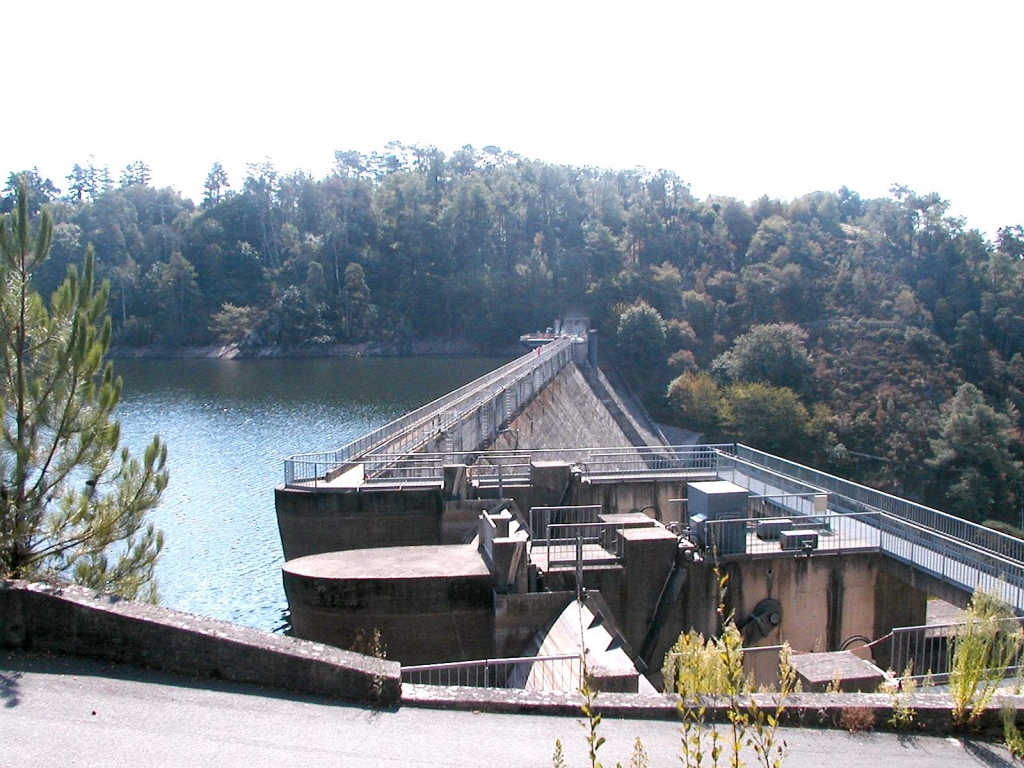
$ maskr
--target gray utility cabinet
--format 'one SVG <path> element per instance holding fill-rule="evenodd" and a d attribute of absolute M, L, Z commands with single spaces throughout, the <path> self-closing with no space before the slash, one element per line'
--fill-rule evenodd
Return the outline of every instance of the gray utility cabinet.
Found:
<path fill-rule="evenodd" d="M 719 555 L 740 554 L 746 552 L 746 523 L 742 521 L 748 516 L 749 490 L 728 481 L 710 481 L 689 484 L 687 492 L 691 534 L 704 547 L 714 547 Z M 707 526 L 712 521 L 722 523 L 714 526 Z"/>

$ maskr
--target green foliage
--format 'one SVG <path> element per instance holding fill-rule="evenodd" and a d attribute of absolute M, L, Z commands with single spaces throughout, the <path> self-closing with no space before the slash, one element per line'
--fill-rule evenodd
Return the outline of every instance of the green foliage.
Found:
<path fill-rule="evenodd" d="M 944 407 L 939 439 L 932 441 L 935 456 L 931 463 L 954 479 L 947 492 L 950 508 L 958 514 L 980 521 L 992 516 L 999 510 L 1010 510 L 1015 499 L 1014 487 L 1024 476 L 1024 466 L 1014 458 L 1013 449 L 1018 440 L 1013 428 L 1018 415 L 1001 414 L 987 404 L 982 393 L 969 382 L 959 387 L 953 400 Z"/>
<path fill-rule="evenodd" d="M 261 313 L 253 307 L 238 307 L 226 302 L 222 307 L 221 311 L 211 317 L 210 330 L 214 332 L 219 340 L 225 343 L 237 343 L 241 341 L 255 329 L 261 319 Z"/>
<path fill-rule="evenodd" d="M 29 227 L 27 194 L 21 193 L 16 210 L 0 225 L 0 398 L 4 411 L 0 448 L 0 576 L 35 579 L 74 579 L 77 583 L 131 597 L 141 595 L 155 599 L 153 568 L 162 546 L 162 536 L 145 517 L 155 507 L 167 483 L 166 450 L 157 437 L 147 448 L 141 462 L 119 448 L 120 430 L 114 415 L 122 384 L 104 358 L 110 342 L 111 324 L 106 309 L 109 284 L 95 284 L 94 259 L 90 250 L 81 273 L 73 267 L 48 304 L 31 288 L 32 272 L 46 261 L 50 246 L 53 220 L 44 212 L 34 238 Z"/>
<path fill-rule="evenodd" d="M 372 656 L 379 659 L 387 659 L 387 645 L 382 641 L 382 636 L 379 630 L 375 628 L 368 637 L 363 628 L 358 628 L 351 650 L 356 653 Z"/>
<path fill-rule="evenodd" d="M 387 647 L 379 630 L 375 628 L 368 638 L 363 628 L 358 628 L 353 644 L 352 649 L 355 653 L 371 656 L 378 659 L 387 659 Z M 383 674 L 375 674 L 373 678 L 372 689 L 374 696 L 374 700 L 379 700 L 383 693 L 385 680 Z"/>
<path fill-rule="evenodd" d="M 812 437 L 812 422 L 811 415 L 794 392 L 786 387 L 776 387 L 761 383 L 743 383 L 730 385 L 724 391 L 723 419 L 727 432 L 735 436 L 738 441 L 768 452 L 801 459 L 807 452 L 808 442 Z"/>
<path fill-rule="evenodd" d="M 752 686 L 743 672 L 742 661 L 742 636 L 733 621 L 726 624 L 721 636 L 707 640 L 693 629 L 681 635 L 665 656 L 662 671 L 666 692 L 675 692 L 685 699 L 703 695 L 733 695 L 750 692 Z"/>
<path fill-rule="evenodd" d="M 982 591 L 976 591 L 968 607 L 965 622 L 951 642 L 951 657 L 949 677 L 949 690 L 954 704 L 952 712 L 954 726 L 966 728 L 974 724 L 991 701 L 1006 676 L 1007 669 L 1014 662 L 1024 645 L 1024 630 L 1020 629 L 1011 609 L 997 597 Z"/>
<path fill-rule="evenodd" d="M 719 637 L 707 639 L 692 630 L 681 635 L 666 655 L 662 671 L 666 693 L 676 692 L 679 697 L 678 705 L 681 721 L 681 761 L 686 768 L 700 768 L 708 757 L 710 766 L 728 765 L 732 768 L 743 768 L 743 748 L 753 749 L 758 763 L 766 768 L 781 768 L 787 753 L 785 742 L 779 739 L 778 732 L 787 697 L 797 688 L 797 677 L 790 660 L 790 648 L 785 644 L 780 655 L 778 689 L 773 713 L 763 709 L 750 696 L 753 685 L 743 669 L 742 636 L 732 616 L 725 614 L 724 599 L 728 578 L 717 572 L 719 600 L 718 613 L 724 623 Z M 705 738 L 706 705 L 703 699 L 710 695 L 727 699 L 728 739 L 723 739 L 717 727 L 712 726 Z"/>
<path fill-rule="evenodd" d="M 713 369 L 721 372 L 726 379 L 736 382 L 755 382 L 798 390 L 812 371 L 811 361 L 805 347 L 806 332 L 795 324 L 771 324 L 756 326 L 748 332 L 737 337 L 730 350 L 717 358 L 713 363 Z"/>
<path fill-rule="evenodd" d="M 680 696 L 678 705 L 681 721 L 682 764 L 690 768 L 706 765 L 739 768 L 743 765 L 742 752 L 744 748 L 752 749 L 760 766 L 779 768 L 786 758 L 786 744 L 777 736 L 786 699 L 796 689 L 796 676 L 790 661 L 787 647 L 780 656 L 779 686 L 772 711 L 761 709 L 751 697 L 752 683 L 743 671 L 742 637 L 731 618 L 726 621 L 721 636 L 707 640 L 691 630 L 680 637 L 666 656 L 662 672 L 667 692 L 675 692 Z M 724 696 L 728 703 L 727 721 L 728 737 L 724 740 L 716 725 L 707 729 L 704 696 Z"/>
<path fill-rule="evenodd" d="M 1005 704 L 1001 709 L 1001 718 L 1003 726 L 1003 731 L 1004 741 L 1008 750 L 1014 758 L 1019 760 L 1024 758 L 1024 735 L 1016 724 L 1017 710 L 1011 704 Z"/>
<path fill-rule="evenodd" d="M 887 723 L 892 727 L 900 730 L 908 728 L 913 724 L 917 714 L 910 704 L 910 702 L 917 687 L 917 681 L 912 677 L 913 671 L 913 661 L 911 661 L 899 677 L 895 678 L 890 674 L 889 679 L 882 683 L 879 690 L 889 695 L 891 704 L 891 714 Z"/>
<path fill-rule="evenodd" d="M 52 258 L 33 273 L 36 290 L 49 296 L 91 241 L 97 248 L 96 274 L 112 280 L 115 338 L 121 346 L 157 343 L 175 346 L 215 343 L 226 332 L 224 306 L 251 308 L 258 321 L 253 345 L 372 341 L 399 352 L 418 339 L 462 339 L 505 352 L 523 332 L 546 327 L 562 311 L 587 312 L 602 336 L 602 359 L 614 359 L 622 375 L 655 414 L 709 434 L 725 434 L 724 415 L 664 402 L 670 376 L 714 374 L 721 385 L 759 384 L 793 390 L 808 414 L 805 439 L 802 413 L 779 440 L 743 439 L 809 463 L 830 462 L 848 478 L 974 517 L 1016 521 L 1013 463 L 1024 458 L 1018 434 L 1024 395 L 1024 239 L 1020 225 L 1002 227 L 994 245 L 947 214 L 946 200 L 897 186 L 887 198 L 866 200 L 846 188 L 785 201 L 763 198 L 748 206 L 728 196 L 698 201 L 674 173 L 575 168 L 530 161 L 501 149 L 464 147 L 448 157 L 434 148 L 392 144 L 374 153 L 338 152 L 334 171 L 324 178 L 278 171 L 270 161 L 254 163 L 234 189 L 219 163 L 210 168 L 199 208 L 172 190 L 149 187 L 145 163 L 134 163 L 120 188 L 93 158 L 73 167 L 64 197 L 34 170 L 11 173 L 0 211 L 13 209 L 15 183 L 27 183 L 30 214 L 48 202 L 57 206 Z M 1003 421 L 976 413 L 981 456 L 941 434 L 949 402 L 967 381 Z"/>
<path fill-rule="evenodd" d="M 643 744 L 641 739 L 637 737 L 634 743 L 634 747 L 629 764 L 629 768 L 649 768 L 650 764 L 649 757 Z"/>
<path fill-rule="evenodd" d="M 588 757 L 591 768 L 601 768 L 601 764 L 597 759 L 597 753 L 607 740 L 599 734 L 599 726 L 603 718 L 596 708 L 597 692 L 593 687 L 591 680 L 584 664 L 584 672 L 582 685 L 580 691 L 584 699 L 581 709 L 586 721 L 581 724 L 586 732 L 586 740 L 588 748 Z"/>
<path fill-rule="evenodd" d="M 552 762 L 553 768 L 566 768 L 566 763 L 564 757 L 562 744 L 560 739 L 556 739 Z"/>
<path fill-rule="evenodd" d="M 711 439 L 719 433 L 723 420 L 725 404 L 721 390 L 712 377 L 706 373 L 695 373 L 686 372 L 671 382 L 669 387 L 668 396 L 670 407 L 676 412 L 678 421 L 689 428 L 704 434 L 706 439 Z"/>
<path fill-rule="evenodd" d="M 666 333 L 664 320 L 656 309 L 644 301 L 639 301 L 621 311 L 615 337 L 616 356 L 633 389 L 641 395 L 649 397 L 655 393 L 661 394 L 664 390 L 667 368 Z"/>

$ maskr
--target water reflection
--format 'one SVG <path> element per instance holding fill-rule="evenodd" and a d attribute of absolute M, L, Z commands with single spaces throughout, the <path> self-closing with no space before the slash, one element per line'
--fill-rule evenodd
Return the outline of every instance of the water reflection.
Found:
<path fill-rule="evenodd" d="M 164 531 L 166 544 L 157 571 L 162 605 L 278 632 L 290 625 L 280 575 L 282 556 L 273 503 L 273 487 L 283 480 L 283 458 L 289 454 L 336 447 L 500 365 L 505 360 L 488 358 L 355 358 L 345 359 L 210 361 L 115 361 L 115 370 L 125 379 L 120 411 L 123 442 L 139 453 L 155 432 L 168 444 L 171 480 L 153 520 Z"/>

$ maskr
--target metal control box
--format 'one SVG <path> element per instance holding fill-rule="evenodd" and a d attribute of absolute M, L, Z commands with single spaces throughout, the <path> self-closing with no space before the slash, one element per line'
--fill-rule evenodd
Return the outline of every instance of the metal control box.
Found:
<path fill-rule="evenodd" d="M 718 555 L 742 554 L 746 551 L 746 519 L 748 515 L 749 490 L 728 481 L 710 481 L 689 484 L 687 493 L 691 535 L 696 542 L 707 548 L 713 548 Z"/>
<path fill-rule="evenodd" d="M 793 520 L 787 517 L 780 518 L 766 518 L 758 522 L 756 528 L 757 537 L 764 541 L 775 541 L 779 539 L 781 532 L 792 529 L 794 526 Z"/>
<path fill-rule="evenodd" d="M 688 511 L 691 516 L 704 515 L 707 520 L 715 520 L 722 516 L 747 518 L 749 493 L 747 489 L 728 481 L 709 481 L 689 484 L 687 492 L 688 502 Z"/>
<path fill-rule="evenodd" d="M 794 530 L 783 531 L 779 533 L 779 539 L 782 550 L 796 551 L 813 550 L 817 549 L 818 545 L 818 532 L 814 530 L 804 529 Z"/>

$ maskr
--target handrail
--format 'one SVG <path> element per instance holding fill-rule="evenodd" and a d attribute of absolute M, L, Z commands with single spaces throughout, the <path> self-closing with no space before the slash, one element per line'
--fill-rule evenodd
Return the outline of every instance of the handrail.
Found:
<path fill-rule="evenodd" d="M 737 457 L 748 462 L 822 488 L 837 496 L 847 499 L 857 505 L 866 505 L 889 513 L 896 517 L 919 523 L 929 528 L 970 543 L 979 548 L 1008 558 L 1014 562 L 1024 565 L 1024 541 L 959 517 L 849 481 L 809 467 L 740 444 L 735 447 Z"/>
<path fill-rule="evenodd" d="M 480 667 L 487 665 L 511 665 L 521 663 L 528 663 L 548 661 L 557 661 L 573 659 L 579 659 L 581 655 L 577 654 L 559 654 L 544 656 L 509 657 L 490 659 L 482 659 L 419 665 L 401 665 L 402 672 L 420 672 L 440 670 Z"/>
<path fill-rule="evenodd" d="M 403 683 L 426 685 L 481 687 L 524 687 L 533 676 L 533 671 L 540 667 L 541 677 L 555 689 L 568 691 L 577 689 L 579 685 L 579 669 L 582 663 L 581 655 L 577 653 L 542 656 L 488 659 L 410 666 L 402 666 L 401 673 Z"/>
<path fill-rule="evenodd" d="M 407 453 L 401 452 L 373 452 L 351 460 L 348 465 L 365 467 L 365 483 L 381 482 L 387 484 L 403 481 L 422 481 L 441 482 L 445 464 L 469 464 L 475 477 L 496 475 L 499 466 L 505 471 L 505 481 L 518 481 L 529 477 L 529 466 L 532 460 L 562 460 L 578 466 L 586 476 L 613 474 L 625 476 L 632 474 L 662 474 L 683 471 L 714 473 L 720 457 L 729 454 L 732 444 L 603 448 L 585 447 L 530 449 L 495 451 L 460 451 Z M 329 453 L 295 456 L 288 460 L 297 463 L 305 456 L 316 469 L 310 471 L 309 478 L 321 476 L 326 468 L 336 466 L 335 454 Z M 288 483 L 302 481 L 294 477 Z"/>
<path fill-rule="evenodd" d="M 930 679 L 936 683 L 942 683 L 948 680 L 957 638 L 962 637 L 969 627 L 984 625 L 984 621 L 961 622 L 894 628 L 888 633 L 856 649 L 855 652 L 865 650 L 871 654 L 872 659 L 888 668 L 894 677 L 918 680 Z M 1020 617 L 1009 617 L 998 620 L 1000 632 L 1014 633 L 1021 632 L 1024 619 Z M 1024 650 L 1018 648 L 1007 670 L 1007 674 L 1016 674 L 1020 668 Z M 908 668 L 912 671 L 908 676 L 903 674 Z"/>
<path fill-rule="evenodd" d="M 543 366 L 554 363 L 558 371 L 571 360 L 572 337 L 563 337 L 515 360 L 485 375 L 334 450 L 292 455 L 285 460 L 285 485 L 296 482 L 295 465 L 312 464 L 318 472 L 321 465 L 339 467 L 358 457 L 390 444 L 393 439 L 422 427 L 457 407 L 469 411 L 492 393 L 496 394 L 518 384 L 522 380 L 533 375 Z"/>

